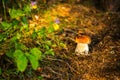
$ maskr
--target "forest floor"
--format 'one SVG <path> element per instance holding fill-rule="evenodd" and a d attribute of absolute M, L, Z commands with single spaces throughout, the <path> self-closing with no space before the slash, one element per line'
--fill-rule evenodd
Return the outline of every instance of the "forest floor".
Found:
<path fill-rule="evenodd" d="M 69 24 L 64 28 L 64 32 L 59 35 L 60 37 L 63 36 L 62 39 L 67 45 L 67 49 L 55 50 L 56 54 L 56 57 L 52 58 L 49 57 L 49 58 L 45 60 L 50 62 L 43 66 L 43 70 L 41 74 L 43 75 L 47 75 L 48 79 L 55 80 L 120 80 L 120 30 L 119 26 L 120 27 L 119 23 L 120 19 L 119 13 L 105 13 L 95 10 L 97 9 L 87 7 L 80 5 L 61 5 L 63 6 L 70 9 L 69 15 L 71 18 L 71 20 L 67 20 L 70 22 L 68 23 L 73 23 L 74 25 Z M 87 35 L 89 35 L 92 39 L 92 43 L 88 46 L 90 46 L 90 50 L 89 54 L 91 55 L 87 56 L 82 55 L 80 56 L 76 56 L 74 53 L 76 45 L 76 43 L 68 38 L 73 38 L 74 40 L 75 34 L 81 32 L 82 32 Z"/>
<path fill-rule="evenodd" d="M 103 12 L 98 10 L 93 7 L 89 7 L 81 5 L 69 4 L 60 4 L 55 7 L 52 7 L 53 11 L 57 10 L 60 16 L 62 17 L 59 17 L 60 21 L 60 24 L 65 24 L 63 25 L 62 26 L 62 31 L 60 31 L 56 32 L 56 35 L 60 37 L 58 38 L 67 45 L 66 46 L 65 48 L 54 48 L 55 56 L 48 56 L 40 63 L 42 64 L 40 68 L 36 71 L 34 72 L 34 78 L 33 76 L 31 80 L 37 80 L 35 77 L 41 75 L 44 79 L 42 80 L 120 80 L 120 21 L 120 17 L 119 13 L 117 13 Z M 89 56 L 81 55 L 79 56 L 75 55 L 74 51 L 75 51 L 76 44 L 73 39 L 75 39 L 76 35 L 80 33 L 78 32 L 81 32 L 86 35 L 90 36 L 92 40 L 91 44 L 89 45 L 90 49 Z M 25 80 L 30 80 L 31 77 L 24 73 L 19 75 L 23 75 L 23 74 L 27 76 Z M 61 10 L 59 12 L 59 6 Z M 3 76 L 7 76 L 7 73 L 6 75 Z"/>

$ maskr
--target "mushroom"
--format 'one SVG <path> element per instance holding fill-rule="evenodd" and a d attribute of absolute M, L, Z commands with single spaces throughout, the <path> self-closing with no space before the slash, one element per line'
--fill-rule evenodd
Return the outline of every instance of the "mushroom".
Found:
<path fill-rule="evenodd" d="M 82 35 L 78 37 L 77 36 L 75 40 L 77 44 L 75 51 L 76 55 L 78 55 L 83 54 L 88 55 L 89 49 L 88 43 L 89 45 L 91 42 L 91 38 L 90 37 L 85 35 Z"/>

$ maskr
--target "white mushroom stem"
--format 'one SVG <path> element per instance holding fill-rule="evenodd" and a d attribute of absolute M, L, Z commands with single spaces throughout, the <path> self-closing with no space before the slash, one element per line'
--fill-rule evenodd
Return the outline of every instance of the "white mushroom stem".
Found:
<path fill-rule="evenodd" d="M 84 54 L 86 54 L 87 55 L 89 51 L 89 47 L 88 44 L 82 43 L 77 43 L 76 50 L 75 48 L 75 53 L 77 53 L 77 55 Z"/>

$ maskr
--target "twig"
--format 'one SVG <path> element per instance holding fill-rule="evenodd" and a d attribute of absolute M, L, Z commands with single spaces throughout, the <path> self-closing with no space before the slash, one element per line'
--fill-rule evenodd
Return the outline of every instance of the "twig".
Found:
<path fill-rule="evenodd" d="M 77 74 L 81 74 L 80 73 L 70 66 L 69 63 L 68 63 L 64 61 L 59 59 L 55 59 L 49 58 L 49 60 L 59 61 L 67 64 L 67 65 L 70 69 L 72 71 L 76 72 Z"/>
<path fill-rule="evenodd" d="M 48 69 L 53 73 L 61 76 L 63 75 L 53 70 L 52 68 L 48 67 L 46 68 Z"/>
<path fill-rule="evenodd" d="M 64 28 L 62 28 L 66 31 L 69 31 L 73 33 L 77 34 L 79 34 L 74 31 L 70 29 Z"/>
<path fill-rule="evenodd" d="M 75 39 L 74 39 L 70 37 L 66 37 L 66 39 L 68 39 L 74 42 L 75 42 Z"/>

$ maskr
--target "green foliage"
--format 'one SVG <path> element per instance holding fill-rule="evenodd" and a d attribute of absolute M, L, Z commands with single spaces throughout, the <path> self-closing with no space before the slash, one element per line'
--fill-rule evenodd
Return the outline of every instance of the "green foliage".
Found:
<path fill-rule="evenodd" d="M 12 23 L 9 23 L 5 21 L 4 21 L 0 24 L 2 25 L 2 29 L 5 30 L 6 30 L 11 27 Z"/>
<path fill-rule="evenodd" d="M 39 65 L 38 59 L 33 55 L 29 55 L 29 59 L 33 69 L 36 70 Z"/>
<path fill-rule="evenodd" d="M 30 15 L 31 13 L 31 9 L 29 4 L 27 5 L 25 5 L 23 9 L 23 10 L 26 15 Z"/>
<path fill-rule="evenodd" d="M 50 33 L 54 32 L 53 22 L 50 22 L 50 25 L 48 29 L 48 33 Z"/>
<path fill-rule="evenodd" d="M 45 35 L 46 37 L 46 29 L 47 28 L 43 27 L 37 32 L 38 36 L 44 37 Z"/>
<path fill-rule="evenodd" d="M 15 49 L 21 49 L 19 50 L 27 51 L 28 49 L 24 44 L 20 43 L 17 43 L 16 41 L 15 45 Z"/>
<path fill-rule="evenodd" d="M 22 27 L 20 29 L 21 31 L 24 30 L 28 31 L 28 21 L 26 17 L 24 15 L 21 20 L 23 21 L 21 21 Z"/>
<path fill-rule="evenodd" d="M 42 58 L 42 52 L 37 48 L 33 48 L 29 50 L 31 51 L 29 52 L 25 52 L 25 53 L 21 50 L 20 49 L 16 49 L 13 55 L 14 57 L 19 71 L 23 72 L 26 68 L 28 63 L 28 59 L 29 60 L 31 64 L 33 69 L 36 70 L 39 65 L 39 60 L 43 59 Z M 20 45 L 21 44 L 16 44 L 18 48 L 21 48 Z"/>
<path fill-rule="evenodd" d="M 11 58 L 14 58 L 13 53 L 14 53 L 14 49 L 10 49 L 10 50 L 6 52 L 6 55 Z"/>
<path fill-rule="evenodd" d="M 42 55 L 41 57 L 42 53 L 38 48 L 32 48 L 30 51 L 31 54 L 36 57 L 37 60 L 41 59 Z"/>
<path fill-rule="evenodd" d="M 24 54 L 21 50 L 17 50 L 15 51 L 13 56 L 15 57 L 15 60 L 17 64 L 18 70 L 22 72 L 25 71 L 26 68 L 28 63 L 28 60 Z"/>
<path fill-rule="evenodd" d="M 17 37 L 15 36 L 14 36 L 11 38 L 11 42 L 16 42 L 17 41 Z"/>
<path fill-rule="evenodd" d="M 7 35 L 1 34 L 0 35 L 0 42 L 2 42 L 5 38 L 6 40 L 5 36 Z"/>
<path fill-rule="evenodd" d="M 38 79 L 40 80 L 44 80 L 44 79 L 42 76 L 38 76 Z"/>
<path fill-rule="evenodd" d="M 9 12 L 11 19 L 18 19 L 23 16 L 25 15 L 23 11 L 19 9 L 18 10 L 14 9 L 10 9 Z"/>
<path fill-rule="evenodd" d="M 50 49 L 46 51 L 45 54 L 48 55 L 53 55 L 54 57 L 54 53 L 53 49 Z"/>
<path fill-rule="evenodd" d="M 34 31 L 31 36 L 33 39 L 36 39 L 37 35 L 36 31 L 35 33 Z"/>
<path fill-rule="evenodd" d="M 42 27 L 38 30 L 34 29 L 32 34 L 30 35 L 27 33 L 31 30 L 29 28 L 28 17 L 32 16 L 31 15 L 31 9 L 30 4 L 26 4 L 24 7 L 24 4 L 21 10 L 21 8 L 15 9 L 17 8 L 13 8 L 9 9 L 10 20 L 9 21 L 5 21 L 1 22 L 1 28 L 4 32 L 3 31 L 0 35 L 0 42 L 7 45 L 5 51 L 6 49 L 6 55 L 15 61 L 18 71 L 23 72 L 26 70 L 28 63 L 30 63 L 32 68 L 33 69 L 35 70 L 40 66 L 39 61 L 42 61 L 43 57 L 45 57 L 47 55 L 54 55 L 54 50 L 53 52 L 52 46 L 53 42 L 50 40 L 48 38 L 49 35 L 52 35 L 52 37 L 54 36 L 54 32 L 55 30 L 53 25 L 54 23 L 55 22 L 51 21 L 51 17 L 49 17 L 49 22 L 48 20 L 49 26 L 47 27 Z M 37 45 L 31 42 L 29 42 L 29 40 L 33 41 L 37 43 Z M 27 46 L 31 43 L 32 46 Z M 8 42 L 9 43 L 4 43 L 6 42 Z M 23 41 L 26 40 L 25 42 Z"/>

